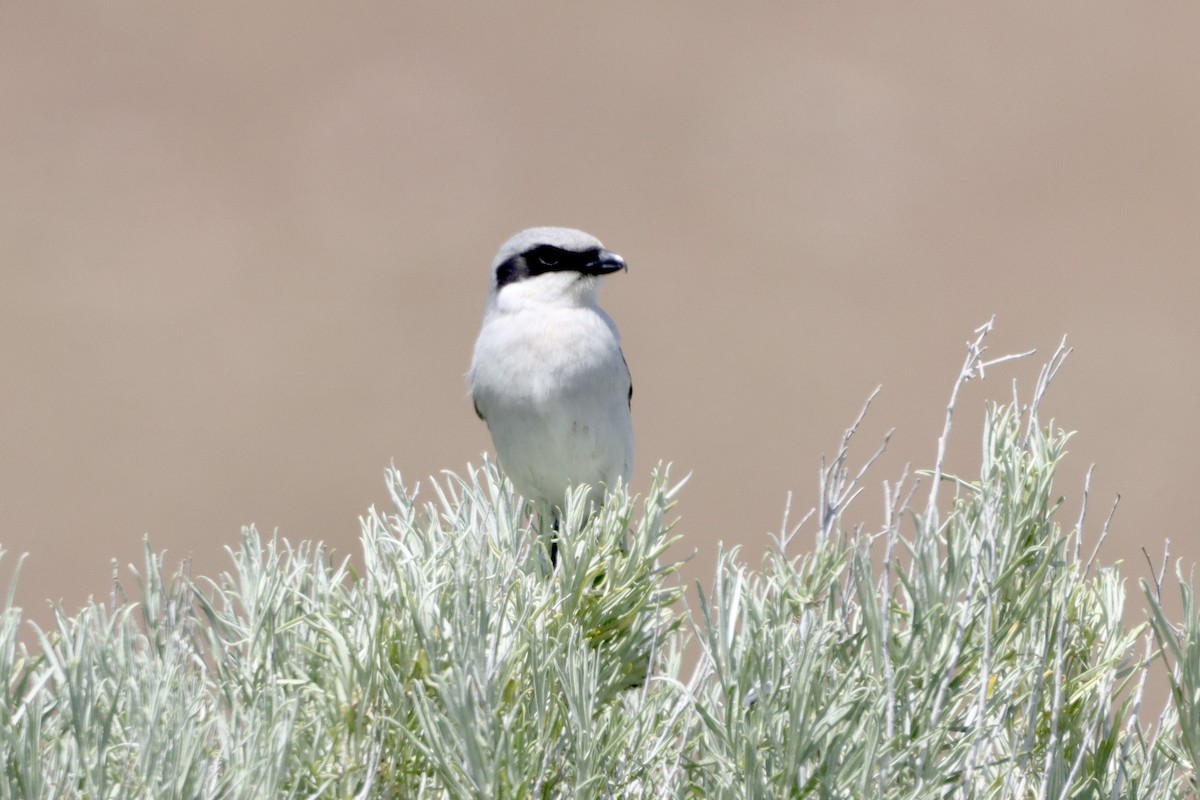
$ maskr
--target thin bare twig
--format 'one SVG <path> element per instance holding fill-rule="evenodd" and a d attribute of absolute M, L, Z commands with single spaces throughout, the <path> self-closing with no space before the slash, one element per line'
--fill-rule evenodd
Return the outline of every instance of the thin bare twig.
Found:
<path fill-rule="evenodd" d="M 1091 571 L 1103 544 L 1108 537 L 1110 530 L 1110 525 L 1114 517 L 1121 499 L 1121 495 L 1117 494 L 1115 498 L 1109 514 L 1104 523 L 1099 537 L 1093 549 L 1093 551 L 1085 567 L 1085 572 Z"/>
<path fill-rule="evenodd" d="M 1091 481 L 1095 465 L 1093 464 L 1088 467 L 1085 476 L 1080 510 L 1075 529 L 1074 563 L 1078 563 L 1081 555 L 1082 534 L 1084 522 L 1088 505 Z"/>

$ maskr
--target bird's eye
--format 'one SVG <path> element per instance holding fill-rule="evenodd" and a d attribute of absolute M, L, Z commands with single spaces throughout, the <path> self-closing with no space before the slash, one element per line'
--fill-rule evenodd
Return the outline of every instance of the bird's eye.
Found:
<path fill-rule="evenodd" d="M 539 254 L 535 257 L 539 266 L 548 268 L 552 268 L 558 265 L 560 259 L 555 255 L 543 254 Z"/>

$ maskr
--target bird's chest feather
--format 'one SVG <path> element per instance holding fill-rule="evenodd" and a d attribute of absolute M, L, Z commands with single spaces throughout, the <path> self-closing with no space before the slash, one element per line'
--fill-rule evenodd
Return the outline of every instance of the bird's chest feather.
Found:
<path fill-rule="evenodd" d="M 490 321 L 486 352 L 478 353 L 477 367 L 492 373 L 487 383 L 506 387 L 506 397 L 494 399 L 505 404 L 520 404 L 535 407 L 560 401 L 566 397 L 586 398 L 620 391 L 627 378 L 616 335 L 603 316 L 593 311 L 580 309 L 567 312 L 512 315 Z"/>

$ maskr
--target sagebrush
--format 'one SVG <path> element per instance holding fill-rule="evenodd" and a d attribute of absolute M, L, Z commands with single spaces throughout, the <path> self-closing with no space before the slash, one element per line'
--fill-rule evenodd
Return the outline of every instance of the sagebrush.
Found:
<path fill-rule="evenodd" d="M 246 529 L 228 572 L 213 580 L 168 571 L 150 547 L 136 587 L 115 586 L 110 605 L 93 603 L 22 644 L 22 616 L 10 598 L 0 619 L 0 798 L 518 798 L 603 797 L 728 798 L 797 797 L 1192 798 L 1200 738 L 1200 617 L 1189 580 L 1180 580 L 1184 620 L 1172 623 L 1163 610 L 1161 576 L 1143 587 L 1147 623 L 1127 627 L 1125 579 L 1095 556 L 1096 530 L 1058 521 L 1054 478 L 1068 435 L 1037 416 L 1041 399 L 1067 353 L 1055 352 L 1027 401 L 987 406 L 979 473 L 968 478 L 942 472 L 959 386 L 1005 359 L 984 360 L 988 325 L 970 343 L 932 469 L 885 484 L 889 515 L 878 531 L 851 524 L 847 513 L 867 471 L 848 468 L 853 426 L 822 476 L 813 513 L 777 532 L 761 564 L 747 564 L 736 547 L 720 552 L 713 582 L 689 591 L 679 580 L 674 509 L 678 488 L 660 468 L 644 500 L 620 487 L 592 514 L 580 488 L 564 513 L 557 565 L 498 471 L 490 465 L 435 482 L 429 499 L 414 498 L 394 471 L 387 474 L 392 508 L 362 517 L 362 552 L 354 565 L 315 543 L 293 544 Z M 1171 703 L 1156 717 L 1141 706 L 1150 665 L 1165 657 L 1172 683 Z"/>

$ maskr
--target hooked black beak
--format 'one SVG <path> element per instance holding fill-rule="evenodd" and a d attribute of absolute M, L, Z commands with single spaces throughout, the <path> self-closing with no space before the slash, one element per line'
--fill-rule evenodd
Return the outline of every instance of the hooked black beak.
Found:
<path fill-rule="evenodd" d="M 627 265 L 623 258 L 615 253 L 602 249 L 595 252 L 595 257 L 585 264 L 581 272 L 591 275 L 603 275 L 622 270 L 627 270 Z"/>

